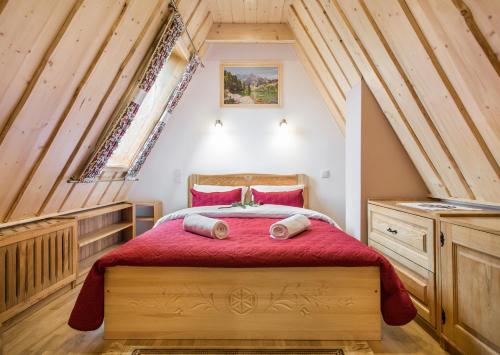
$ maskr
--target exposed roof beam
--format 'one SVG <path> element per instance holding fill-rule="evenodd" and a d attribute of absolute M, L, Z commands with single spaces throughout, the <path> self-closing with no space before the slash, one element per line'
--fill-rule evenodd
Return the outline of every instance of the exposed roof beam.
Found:
<path fill-rule="evenodd" d="M 206 41 L 210 43 L 295 43 L 295 37 L 287 24 L 244 24 L 214 23 L 211 28 L 207 36 Z"/>

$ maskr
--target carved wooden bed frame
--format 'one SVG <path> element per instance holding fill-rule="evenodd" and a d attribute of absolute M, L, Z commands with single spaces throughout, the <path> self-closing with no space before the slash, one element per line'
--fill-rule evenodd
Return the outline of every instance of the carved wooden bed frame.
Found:
<path fill-rule="evenodd" d="M 379 267 L 301 267 L 279 268 L 210 268 L 188 267 L 135 267 L 119 266 L 106 269 L 105 277 L 105 322 L 104 335 L 106 339 L 282 339 L 305 340 L 381 340 L 380 286 Z M 189 179 L 189 188 L 195 184 L 228 185 L 232 186 L 265 184 L 270 185 L 306 185 L 304 196 L 307 205 L 307 190 L 306 177 L 302 175 L 235 174 L 231 175 L 192 175 Z"/>

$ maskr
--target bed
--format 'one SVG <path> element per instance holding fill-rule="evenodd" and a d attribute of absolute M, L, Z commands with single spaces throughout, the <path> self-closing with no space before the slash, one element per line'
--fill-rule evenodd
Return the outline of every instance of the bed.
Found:
<path fill-rule="evenodd" d="M 405 324 L 415 317 L 416 311 L 391 265 L 380 255 L 324 220 L 314 218 L 314 211 L 302 210 L 311 214 L 312 226 L 303 236 L 284 241 L 271 241 L 266 234 L 270 226 L 279 215 L 232 215 L 224 219 L 230 225 L 231 233 L 227 240 L 216 240 L 195 236 L 183 231 L 181 213 L 114 251 L 96 262 L 85 281 L 68 323 L 75 329 L 88 330 L 99 328 L 104 318 L 104 335 L 106 339 L 283 339 L 306 340 L 380 340 L 382 315 L 385 321 L 393 325 Z M 235 175 L 192 175 L 187 185 L 199 184 L 232 186 L 305 184 L 303 205 L 307 205 L 308 188 L 305 175 L 277 175 L 239 174 Z"/>

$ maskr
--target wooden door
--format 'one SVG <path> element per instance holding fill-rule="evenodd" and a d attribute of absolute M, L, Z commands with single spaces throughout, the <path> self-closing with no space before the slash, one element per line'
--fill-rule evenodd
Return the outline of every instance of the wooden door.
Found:
<path fill-rule="evenodd" d="M 445 240 L 444 245 L 441 249 L 442 277 L 442 305 L 444 313 L 443 335 L 446 340 L 466 354 L 500 354 L 500 333 L 499 329 L 500 311 L 500 235 L 488 233 L 470 228 L 449 223 L 443 223 L 441 225 Z"/>

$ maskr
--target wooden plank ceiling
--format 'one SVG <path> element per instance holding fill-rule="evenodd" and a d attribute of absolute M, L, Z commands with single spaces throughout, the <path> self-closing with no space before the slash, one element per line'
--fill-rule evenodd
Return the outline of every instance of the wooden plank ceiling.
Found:
<path fill-rule="evenodd" d="M 500 1 L 479 0 L 177 0 L 178 7 L 196 44 L 204 54 L 208 42 L 294 42 L 299 57 L 315 82 L 333 117 L 343 131 L 346 92 L 364 78 L 423 178 L 433 196 L 500 203 L 500 67 L 499 63 L 500 47 Z M 134 80 L 134 76 L 168 13 L 166 0 L 8 0 L 0 3 L 0 222 L 9 222 L 120 201 L 126 198 L 131 182 L 103 181 L 90 184 L 68 183 L 68 179 L 84 164 L 108 121 L 120 107 Z M 177 47 L 187 58 L 192 49 L 185 33 Z M 110 179 L 112 172 L 103 178 Z"/>

